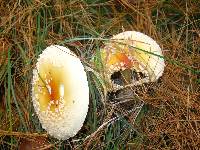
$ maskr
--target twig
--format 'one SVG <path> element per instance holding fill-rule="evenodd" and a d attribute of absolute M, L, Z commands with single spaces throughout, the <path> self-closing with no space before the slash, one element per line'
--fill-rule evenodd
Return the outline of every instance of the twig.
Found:
<path fill-rule="evenodd" d="M 0 136 L 22 136 L 37 137 L 46 137 L 49 135 L 45 134 L 31 133 L 16 132 L 10 131 L 0 130 Z"/>

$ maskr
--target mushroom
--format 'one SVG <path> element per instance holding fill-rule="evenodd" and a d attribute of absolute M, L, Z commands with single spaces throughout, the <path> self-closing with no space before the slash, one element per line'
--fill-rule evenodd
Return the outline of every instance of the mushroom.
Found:
<path fill-rule="evenodd" d="M 35 69 L 33 70 L 32 89 L 32 100 L 35 111 L 43 128 L 52 136 L 58 139 L 66 140 L 67 139 L 74 136 L 81 128 L 86 117 L 88 109 L 89 99 L 89 91 L 86 73 L 82 64 L 79 58 L 67 48 L 62 46 L 55 45 L 51 45 L 44 50 L 39 56 L 36 65 Z"/>
<path fill-rule="evenodd" d="M 127 86 L 132 85 L 139 85 L 143 83 L 151 82 L 155 82 L 158 78 L 162 76 L 164 69 L 165 64 L 164 61 L 162 51 L 158 44 L 150 37 L 142 33 L 134 31 L 127 31 L 118 34 L 112 37 L 105 45 L 101 50 L 101 58 L 103 63 L 104 69 L 104 76 L 108 84 L 108 90 L 115 91 Z M 119 79 L 120 76 L 123 79 Z"/>
<path fill-rule="evenodd" d="M 48 147 L 52 146 L 50 145 L 45 137 L 39 137 L 35 138 L 22 138 L 21 137 L 20 142 L 18 146 L 18 150 L 30 150 L 43 149 L 47 150 L 51 149 Z"/>

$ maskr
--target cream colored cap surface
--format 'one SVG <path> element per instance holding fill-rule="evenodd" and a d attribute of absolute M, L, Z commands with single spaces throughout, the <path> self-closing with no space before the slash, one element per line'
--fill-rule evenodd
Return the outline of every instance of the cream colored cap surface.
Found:
<path fill-rule="evenodd" d="M 101 53 L 102 58 L 105 69 L 105 75 L 108 81 L 114 89 L 122 88 L 121 86 L 116 84 L 111 81 L 111 75 L 115 72 L 122 71 L 126 69 L 133 69 L 138 72 L 142 72 L 146 77 L 145 79 L 137 81 L 132 81 L 133 84 L 141 84 L 145 82 L 153 82 L 157 80 L 158 78 L 162 76 L 164 69 L 165 65 L 161 48 L 159 46 L 156 41 L 155 41 L 150 37 L 142 33 L 134 31 L 126 31 L 113 36 L 105 45 L 106 46 L 102 48 Z"/>
<path fill-rule="evenodd" d="M 38 117 L 43 128 L 52 136 L 58 139 L 64 140 L 74 136 L 81 128 L 86 117 L 88 109 L 89 99 L 89 91 L 86 73 L 80 59 L 67 48 L 62 46 L 55 45 L 51 45 L 44 50 L 39 56 L 36 65 L 35 69 L 33 70 L 32 93 L 32 100 L 35 111 Z"/>

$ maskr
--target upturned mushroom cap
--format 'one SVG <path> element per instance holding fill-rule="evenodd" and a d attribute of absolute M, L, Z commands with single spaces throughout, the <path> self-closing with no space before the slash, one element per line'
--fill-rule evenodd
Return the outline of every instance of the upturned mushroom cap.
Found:
<path fill-rule="evenodd" d="M 144 79 L 138 80 L 137 81 L 133 79 L 130 84 L 136 85 L 141 84 L 147 82 L 153 82 L 157 80 L 162 74 L 164 70 L 165 63 L 163 58 L 160 58 L 164 55 L 162 55 L 162 51 L 158 44 L 150 37 L 142 33 L 134 31 L 127 31 L 116 35 L 112 37 L 110 41 L 105 45 L 101 51 L 101 55 L 102 59 L 105 69 L 104 74 L 105 72 L 105 77 L 108 82 L 110 86 L 110 90 L 117 90 L 121 88 L 123 88 L 123 86 L 115 83 L 111 80 L 111 75 L 116 72 L 123 71 L 127 69 L 138 72 L 142 73 L 145 77 Z"/>
<path fill-rule="evenodd" d="M 38 117 L 43 128 L 52 136 L 58 139 L 67 139 L 75 135 L 81 128 L 85 119 L 88 110 L 89 98 L 89 91 L 86 73 L 82 64 L 78 57 L 68 49 L 62 46 L 53 45 L 48 47 L 40 54 L 35 67 L 33 71 L 32 92 L 32 100 L 35 111 Z"/>

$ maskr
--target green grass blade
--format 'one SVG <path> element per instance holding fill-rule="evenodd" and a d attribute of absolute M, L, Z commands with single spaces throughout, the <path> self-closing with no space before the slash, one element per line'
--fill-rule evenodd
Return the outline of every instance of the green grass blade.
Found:
<path fill-rule="evenodd" d="M 7 99 L 6 103 L 7 109 L 6 108 L 9 120 L 9 130 L 11 133 L 12 129 L 12 115 L 11 100 L 11 85 L 12 81 L 10 80 L 12 80 L 11 73 L 11 57 L 10 53 L 11 49 L 9 47 L 8 52 L 8 57 L 7 72 L 7 87 L 8 85 L 7 90 Z M 12 136 L 10 140 L 11 146 L 13 145 L 13 140 Z"/>
<path fill-rule="evenodd" d="M 21 110 L 20 111 L 20 107 L 15 96 L 15 94 L 14 89 L 12 83 L 11 86 L 11 91 L 14 101 L 16 107 L 20 118 L 25 131 L 28 131 L 24 118 Z"/>

